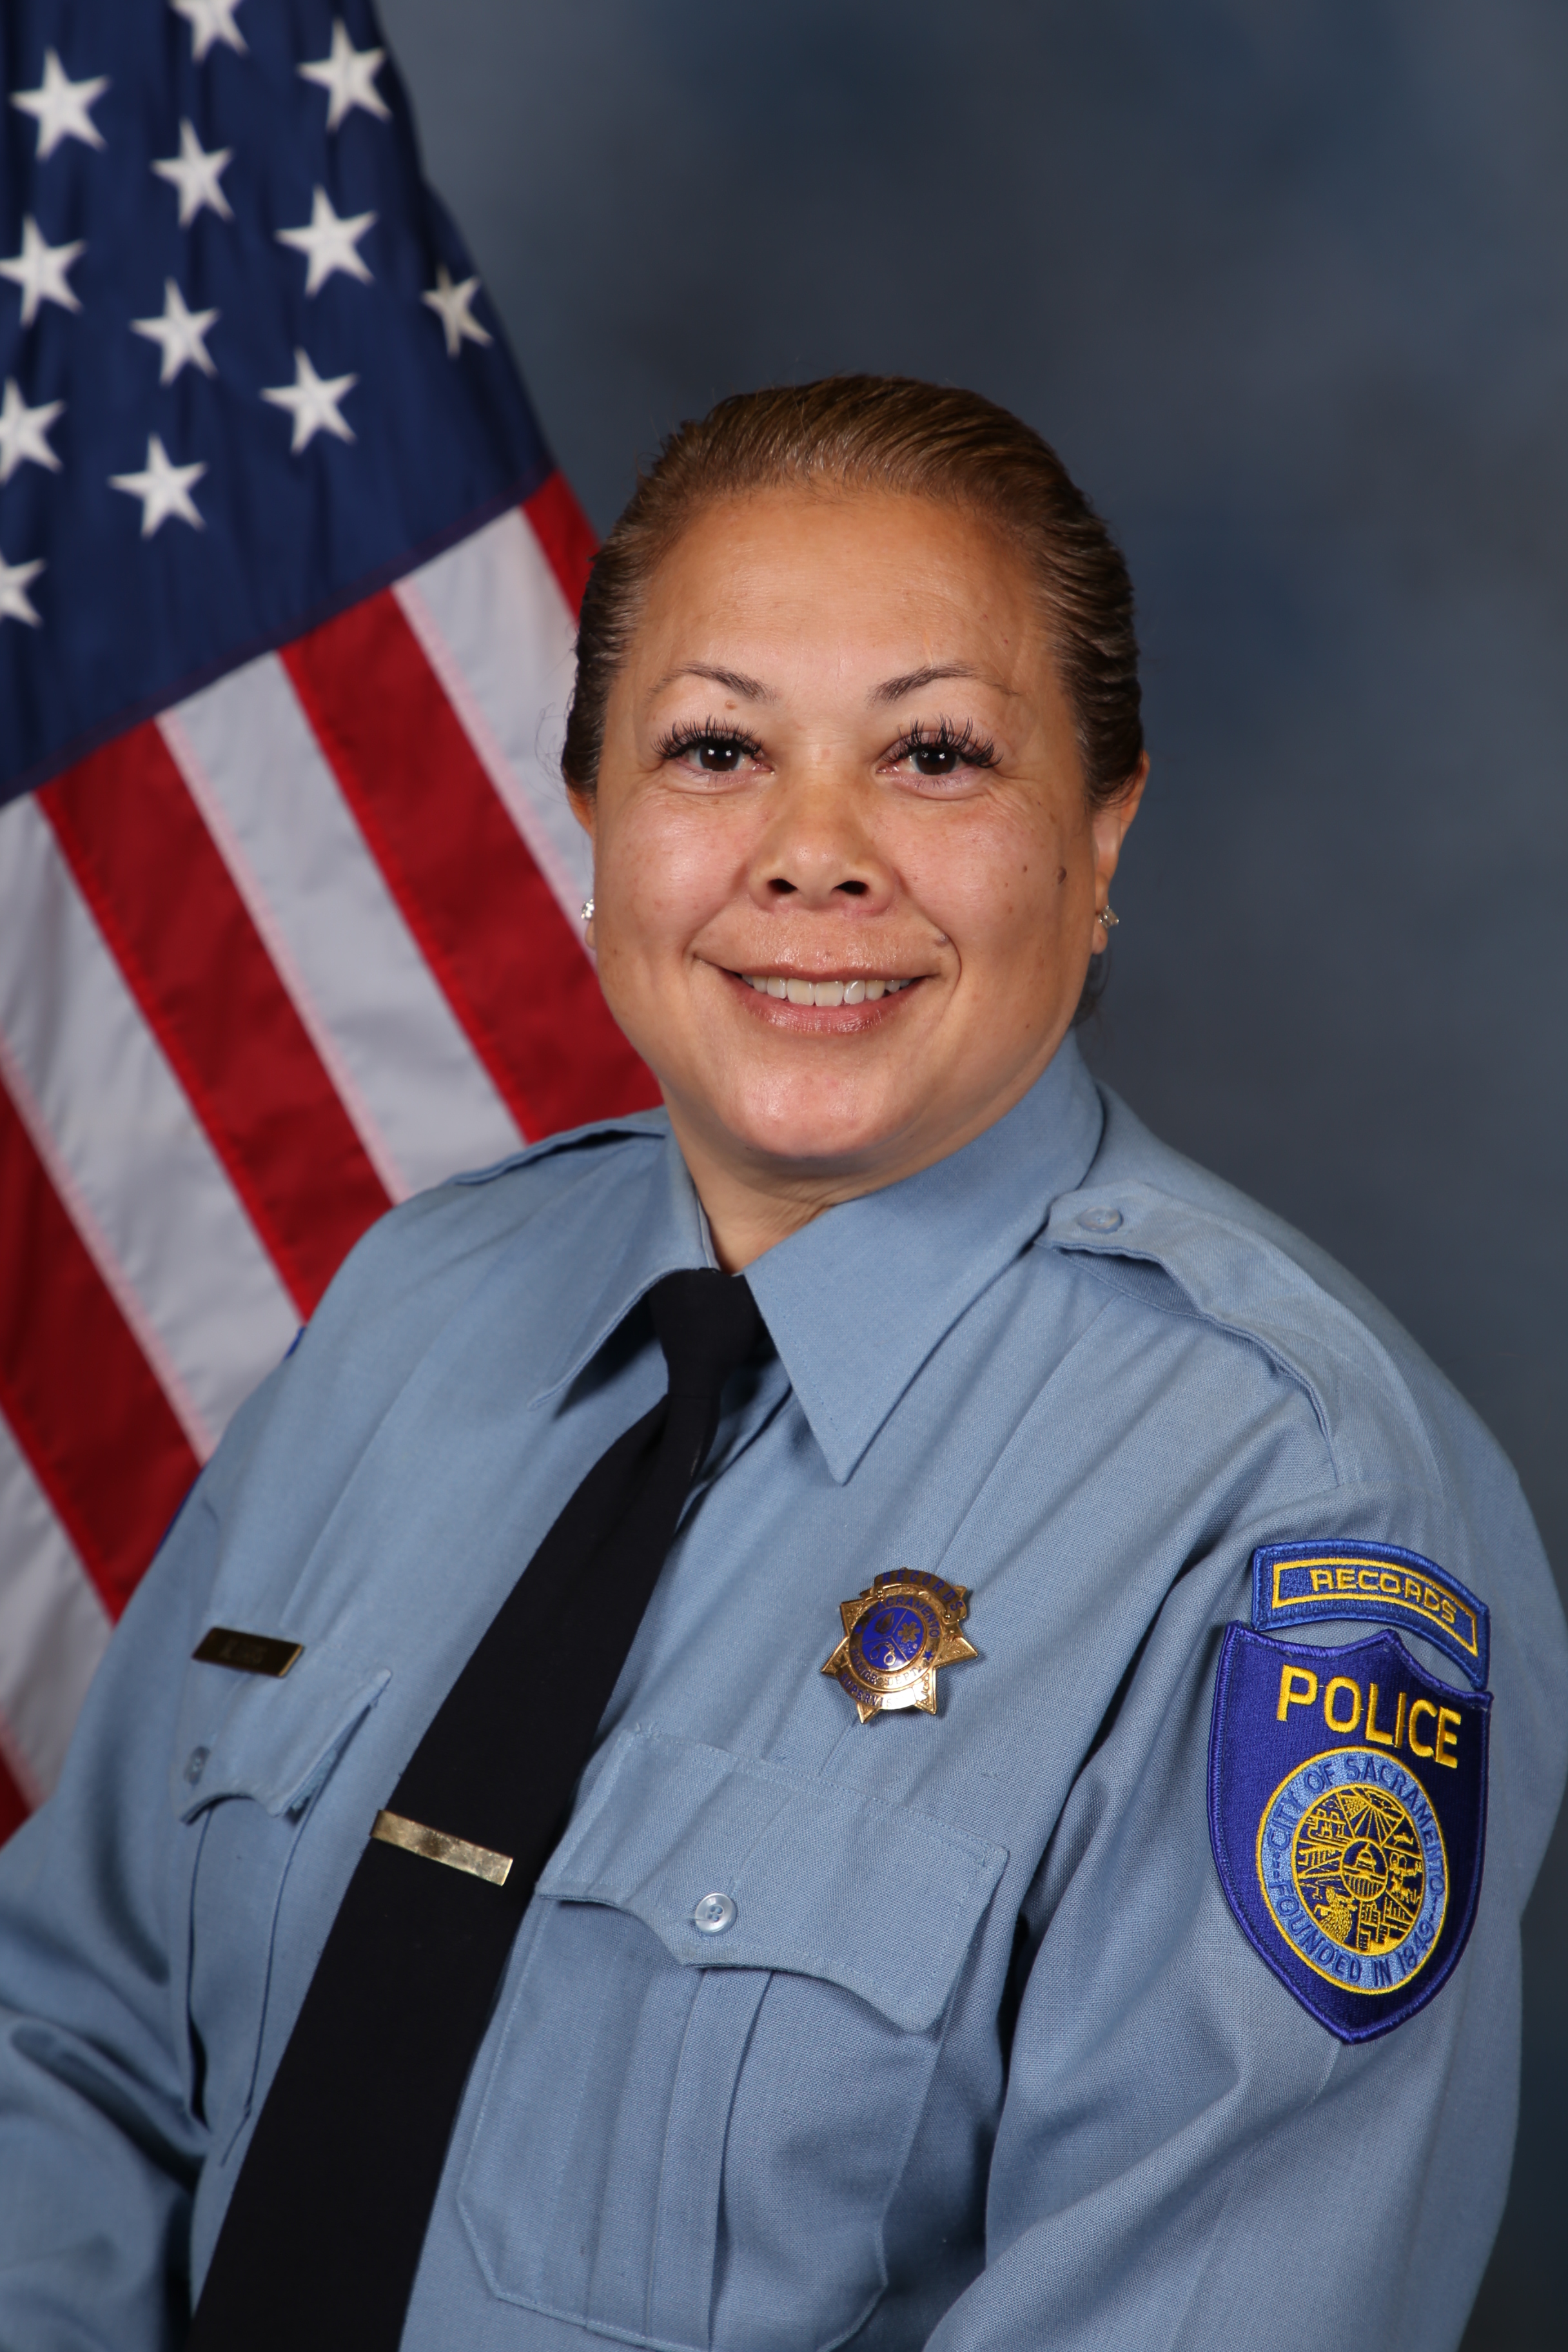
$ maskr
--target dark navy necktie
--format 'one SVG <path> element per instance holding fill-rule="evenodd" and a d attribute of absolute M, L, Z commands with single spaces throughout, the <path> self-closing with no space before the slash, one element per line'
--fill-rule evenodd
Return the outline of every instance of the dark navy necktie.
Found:
<path fill-rule="evenodd" d="M 458 2106 L 521 1918 L 566 1820 L 574 1791 L 717 1426 L 722 1386 L 761 1339 L 763 1323 L 744 1279 L 692 1270 L 665 1276 L 647 1300 L 668 1367 L 668 1394 L 599 1458 L 570 1498 L 441 1705 L 378 1818 L 341 1906 L 259 2118 L 219 2235 L 188 2340 L 194 2352 L 395 2352 Z"/>

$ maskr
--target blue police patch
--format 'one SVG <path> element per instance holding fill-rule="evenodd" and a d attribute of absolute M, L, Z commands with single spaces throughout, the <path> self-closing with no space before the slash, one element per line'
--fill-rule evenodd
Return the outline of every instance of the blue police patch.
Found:
<path fill-rule="evenodd" d="M 1211 1840 L 1221 1884 L 1238 1923 L 1259 1956 L 1308 2011 L 1340 2039 L 1352 2043 L 1382 2035 L 1425 2006 L 1451 1974 L 1468 1936 L 1481 1884 L 1490 1696 L 1458 1691 L 1427 1675 L 1392 1633 L 1330 1649 L 1288 1643 L 1232 1623 L 1222 1644 L 1211 1725 L 1208 1786 Z"/>
<path fill-rule="evenodd" d="M 1489 1670 L 1489 1624 L 1487 1606 L 1454 1576 L 1418 1554 L 1395 1547 L 1331 1539 L 1321 1542 L 1259 1548 L 1253 1556 L 1253 1626 L 1260 1632 L 1315 1621 L 1372 1620 L 1419 1633 L 1447 1654 L 1478 1689 L 1485 1689 Z"/>

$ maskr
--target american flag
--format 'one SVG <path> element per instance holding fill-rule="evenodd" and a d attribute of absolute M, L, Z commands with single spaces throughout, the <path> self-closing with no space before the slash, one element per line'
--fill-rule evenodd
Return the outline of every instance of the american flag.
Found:
<path fill-rule="evenodd" d="M 392 1202 L 548 1131 L 652 1101 L 652 1081 L 608 1019 L 576 919 L 589 869 L 555 770 L 589 531 L 543 445 L 493 312 L 451 224 L 421 181 L 410 114 L 367 0 L 5 0 L 0 29 L 0 1831 L 46 1795 L 112 1623 L 237 1404 L 283 1352 L 353 1241 Z"/>

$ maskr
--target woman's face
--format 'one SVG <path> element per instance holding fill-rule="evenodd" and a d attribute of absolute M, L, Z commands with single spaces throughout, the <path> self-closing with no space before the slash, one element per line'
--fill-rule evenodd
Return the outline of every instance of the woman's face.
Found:
<path fill-rule="evenodd" d="M 896 1181 L 958 1149 L 1009 1109 L 1044 1068 L 1070 1024 L 1136 791 L 1100 814 L 1088 806 L 1074 729 L 1030 576 L 1012 545 L 979 519 L 911 496 L 784 489 L 705 509 L 659 569 L 609 704 L 596 800 L 578 806 L 595 838 L 595 950 L 613 1014 L 658 1076 L 709 1215 L 738 1192 L 790 1204 L 780 1232 L 832 1202 Z"/>

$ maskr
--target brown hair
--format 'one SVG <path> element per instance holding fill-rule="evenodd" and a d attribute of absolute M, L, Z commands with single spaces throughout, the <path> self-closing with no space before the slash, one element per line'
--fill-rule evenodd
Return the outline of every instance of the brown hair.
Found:
<path fill-rule="evenodd" d="M 1044 438 L 1009 412 L 975 394 L 905 378 L 849 375 L 735 395 L 669 436 L 594 561 L 580 615 L 576 677 L 561 762 L 568 782 L 581 793 L 596 785 L 609 688 L 629 648 L 647 587 L 658 565 L 702 509 L 719 500 L 785 485 L 882 489 L 938 499 L 981 512 L 1015 541 L 1029 561 L 1052 624 L 1058 673 L 1075 715 L 1088 793 L 1096 804 L 1114 801 L 1131 780 L 1143 749 L 1131 587 L 1124 560 L 1101 520 Z"/>

